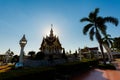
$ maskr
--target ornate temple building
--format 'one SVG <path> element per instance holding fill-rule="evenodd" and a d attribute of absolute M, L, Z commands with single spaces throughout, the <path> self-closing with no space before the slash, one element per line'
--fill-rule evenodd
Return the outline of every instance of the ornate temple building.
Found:
<path fill-rule="evenodd" d="M 63 49 L 60 42 L 58 37 L 56 37 L 53 33 L 53 29 L 51 28 L 49 36 L 43 37 L 42 44 L 41 42 L 41 47 L 38 49 L 42 50 L 40 51 L 46 54 L 61 54 L 62 53 L 62 49 Z M 51 26 L 52 28 L 52 25 Z"/>

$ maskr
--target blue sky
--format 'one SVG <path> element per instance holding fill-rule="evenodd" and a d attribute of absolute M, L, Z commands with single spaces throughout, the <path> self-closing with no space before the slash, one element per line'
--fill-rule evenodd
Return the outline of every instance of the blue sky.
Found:
<path fill-rule="evenodd" d="M 27 45 L 26 45 L 25 50 L 26 54 L 27 52 L 33 50 L 37 52 L 38 51 L 42 41 L 44 35 L 45 36 L 50 33 L 49 32 L 51 27 L 50 25 L 52 24 L 54 25 L 53 28 L 54 32 L 59 38 L 62 45 L 66 50 L 66 51 L 71 50 L 72 50 L 73 53 L 78 47 L 82 48 L 86 46 L 91 47 L 98 46 L 98 44 L 96 40 L 92 41 L 90 41 L 88 36 L 83 35 L 82 30 L 85 23 L 80 23 L 80 19 L 88 16 L 89 12 L 93 11 L 96 8 L 100 8 L 100 13 L 98 14 L 104 17 L 105 16 L 112 16 L 118 18 L 120 22 L 120 0 L 73 0 L 0 0 L 0 53 L 4 53 L 10 48 L 15 54 L 19 54 L 20 50 L 19 41 L 23 35 L 24 34 L 25 34 L 28 41 Z M 120 35 L 120 23 L 117 28 L 115 26 L 111 24 L 106 24 L 108 25 L 108 29 L 107 32 L 113 37 L 119 37 Z"/>

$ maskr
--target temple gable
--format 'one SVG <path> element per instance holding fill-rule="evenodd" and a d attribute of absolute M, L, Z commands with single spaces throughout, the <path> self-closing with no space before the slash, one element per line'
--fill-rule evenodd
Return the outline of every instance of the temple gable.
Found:
<path fill-rule="evenodd" d="M 49 36 L 43 37 L 42 44 L 41 42 L 41 47 L 38 49 L 42 50 L 40 51 L 46 54 L 61 54 L 62 52 L 62 47 L 58 37 L 55 36 L 53 32 L 53 29 L 51 28 Z M 52 26 L 52 25 L 51 24 L 51 26 Z"/>

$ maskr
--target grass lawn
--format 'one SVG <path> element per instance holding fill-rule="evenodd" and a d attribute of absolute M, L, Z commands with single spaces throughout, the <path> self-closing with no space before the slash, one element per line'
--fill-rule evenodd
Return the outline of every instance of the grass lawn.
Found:
<path fill-rule="evenodd" d="M 7 64 L 9 65 L 4 65 L 0 66 L 0 73 L 5 72 L 6 72 L 11 69 L 13 65 L 11 64 Z"/>

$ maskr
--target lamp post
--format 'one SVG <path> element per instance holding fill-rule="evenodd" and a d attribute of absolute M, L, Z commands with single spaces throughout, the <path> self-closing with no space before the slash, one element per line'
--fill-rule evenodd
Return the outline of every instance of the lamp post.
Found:
<path fill-rule="evenodd" d="M 16 67 L 23 67 L 23 62 L 24 52 L 24 48 L 27 43 L 27 41 L 25 37 L 25 36 L 24 34 L 22 38 L 19 42 L 21 48 L 20 53 L 19 61 L 16 65 Z"/>

